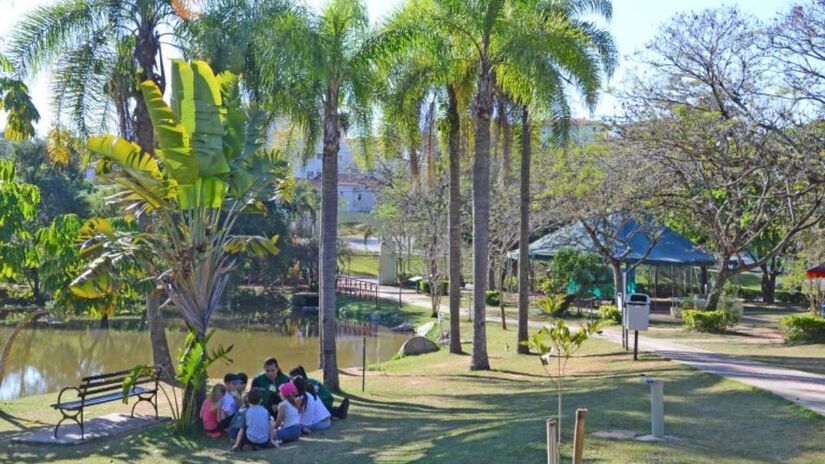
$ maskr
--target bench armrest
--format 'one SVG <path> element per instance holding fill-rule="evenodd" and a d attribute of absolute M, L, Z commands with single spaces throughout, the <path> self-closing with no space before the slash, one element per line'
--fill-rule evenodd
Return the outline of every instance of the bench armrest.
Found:
<path fill-rule="evenodd" d="M 50 405 L 54 408 L 58 410 L 63 403 L 61 399 L 63 394 L 68 390 L 75 390 L 77 393 L 79 397 L 81 392 L 79 388 L 72 386 L 68 386 L 70 387 L 65 387 L 61 389 L 58 395 L 57 403 Z"/>

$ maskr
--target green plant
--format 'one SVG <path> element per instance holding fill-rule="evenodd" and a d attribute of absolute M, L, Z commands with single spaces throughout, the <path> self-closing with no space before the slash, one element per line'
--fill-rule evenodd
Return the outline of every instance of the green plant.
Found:
<path fill-rule="evenodd" d="M 185 392 L 185 396 L 193 392 L 202 391 L 206 384 L 208 368 L 218 360 L 222 360 L 228 364 L 233 361 L 228 355 L 233 350 L 233 345 L 226 347 L 219 345 L 217 349 L 210 352 L 206 347 L 214 333 L 214 329 L 201 339 L 193 329 L 187 336 L 179 354 L 177 369 L 177 380 L 181 382 Z M 175 387 L 171 388 L 173 394 L 171 399 L 162 382 L 160 388 L 170 406 L 172 412 L 173 426 L 178 432 L 190 431 L 198 416 L 197 401 L 185 401 L 182 410 L 179 405 Z M 136 379 L 151 373 L 154 369 L 146 365 L 136 365 L 122 383 L 122 399 L 125 404 L 128 400 L 128 394 L 133 386 Z"/>
<path fill-rule="evenodd" d="M 692 298 L 682 298 L 680 302 L 680 306 L 683 311 L 686 310 L 693 310 L 694 308 L 694 302 Z"/>
<path fill-rule="evenodd" d="M 736 320 L 730 311 L 720 310 L 707 311 L 690 309 L 682 312 L 682 316 L 684 327 L 689 330 L 694 330 L 702 332 L 717 333 L 723 333 L 728 328 L 735 324 Z"/>
<path fill-rule="evenodd" d="M 565 307 L 565 301 L 568 295 L 559 293 L 561 294 L 549 294 L 544 297 L 539 298 L 535 301 L 539 307 L 543 312 L 552 316 L 557 316 Z"/>
<path fill-rule="evenodd" d="M 622 321 L 622 314 L 620 310 L 614 305 L 603 305 L 598 308 L 599 319 L 605 321 L 609 321 L 612 323 L 620 324 Z"/>
<path fill-rule="evenodd" d="M 427 294 L 431 294 L 431 282 L 423 280 L 419 282 L 419 290 L 423 293 Z M 446 295 L 449 290 L 449 282 L 445 280 L 441 280 L 439 287 L 440 295 Z"/>
<path fill-rule="evenodd" d="M 786 340 L 789 342 L 825 342 L 825 317 L 808 314 L 803 315 L 789 316 L 785 317 L 780 320 L 780 326 L 785 333 Z"/>
<path fill-rule="evenodd" d="M 536 350 L 540 355 L 540 361 L 547 375 L 555 379 L 557 390 L 557 402 L 559 426 L 558 431 L 558 439 L 561 443 L 563 389 L 566 366 L 570 357 L 577 352 L 585 341 L 598 331 L 601 325 L 601 321 L 593 321 L 580 325 L 576 333 L 572 332 L 564 320 L 557 319 L 542 328 L 527 341 L 522 343 Z M 552 363 L 552 358 L 556 358 L 555 375 L 549 369 Z"/>
<path fill-rule="evenodd" d="M 500 295 L 498 291 L 494 290 L 487 290 L 485 298 L 486 304 L 489 306 L 498 306 L 500 302 Z"/>

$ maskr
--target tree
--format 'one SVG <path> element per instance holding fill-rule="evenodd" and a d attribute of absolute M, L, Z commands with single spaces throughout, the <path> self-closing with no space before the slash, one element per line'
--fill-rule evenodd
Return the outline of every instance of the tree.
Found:
<path fill-rule="evenodd" d="M 17 24 L 11 36 L 11 59 L 20 75 L 32 76 L 48 68 L 53 72 L 53 96 L 59 125 L 65 112 L 69 113 L 71 126 L 84 138 L 91 133 L 106 130 L 113 110 L 120 137 L 137 143 L 145 153 L 153 154 L 155 147 L 154 131 L 138 83 L 148 80 L 155 82 L 163 93 L 166 87 L 162 58 L 161 33 L 175 37 L 182 21 L 192 17 L 187 2 L 164 0 L 62 0 L 36 8 Z M 146 294 L 146 311 L 152 343 L 153 357 L 156 364 L 167 366 L 165 373 L 172 379 L 173 368 L 159 305 L 159 295 L 156 290 Z M 144 224 L 152 219 L 145 214 Z"/>
<path fill-rule="evenodd" d="M 518 349 L 521 354 L 530 351 L 523 342 L 527 340 L 528 333 L 527 326 L 529 298 L 529 266 L 528 245 L 532 228 L 530 224 L 532 143 L 534 137 L 532 119 L 536 115 L 550 122 L 554 144 L 565 145 L 568 136 L 570 112 L 567 95 L 572 84 L 592 111 L 595 106 L 602 83 L 613 73 L 617 60 L 617 51 L 611 35 L 599 27 L 587 17 L 600 17 L 609 21 L 613 15 L 610 1 L 593 2 L 576 0 L 562 1 L 532 1 L 517 3 L 512 13 L 515 27 L 511 47 L 502 50 L 502 63 L 496 67 L 496 82 L 513 99 L 520 114 L 521 135 L 520 142 L 520 165 L 519 234 L 520 250 L 518 270 L 519 282 L 519 306 Z"/>
<path fill-rule="evenodd" d="M 116 198 L 121 201 L 124 214 L 152 214 L 154 220 L 141 231 L 117 232 L 101 226 L 84 243 L 82 255 L 92 259 L 87 268 L 70 286 L 75 297 L 91 299 L 107 298 L 116 290 L 117 268 L 124 261 L 132 261 L 142 266 L 152 280 L 162 286 L 199 342 L 206 339 L 212 315 L 217 308 L 231 272 L 238 264 L 235 253 L 248 253 L 257 255 L 278 253 L 277 238 L 233 234 L 235 224 L 241 214 L 261 211 L 263 199 L 287 192 L 290 184 L 285 175 L 287 165 L 277 154 L 263 150 L 263 116 L 259 109 L 242 107 L 237 76 L 227 72 L 215 76 L 205 62 L 174 60 L 172 66 L 172 92 L 171 107 L 164 102 L 160 88 L 152 81 L 143 81 L 141 87 L 158 139 L 157 160 L 138 145 L 111 135 L 90 138 L 88 148 L 101 157 L 97 169 L 102 179 L 121 188 Z M 205 382 L 186 386 L 184 409 L 194 400 L 198 408 L 205 395 Z"/>
<path fill-rule="evenodd" d="M 321 202 L 319 297 L 320 363 L 324 372 L 324 385 L 333 390 L 339 390 L 336 350 L 335 299 L 338 179 L 338 155 L 342 130 L 370 127 L 372 90 L 375 83 L 373 63 L 382 49 L 391 47 L 393 41 L 391 33 L 371 37 L 366 7 L 362 1 L 331 0 L 319 15 L 311 15 L 299 9 L 262 22 L 258 40 L 263 44 L 259 59 L 262 66 L 263 88 L 275 110 L 286 114 L 303 129 L 305 150 L 311 153 L 321 131 L 323 142 Z"/>
<path fill-rule="evenodd" d="M 408 2 L 386 25 L 387 30 L 404 32 L 405 40 L 386 65 L 392 71 L 385 71 L 395 79 L 388 80 L 393 97 L 388 99 L 389 103 L 397 102 L 404 104 L 388 106 L 390 111 L 408 121 L 418 114 L 423 100 L 437 98 L 443 108 L 443 120 L 440 124 L 440 129 L 446 140 L 446 150 L 449 158 L 448 251 L 449 308 L 450 316 L 450 353 L 462 354 L 460 339 L 460 319 L 462 268 L 462 223 L 461 216 L 462 206 L 461 183 L 462 127 L 467 128 L 468 124 L 463 124 L 473 87 L 474 71 L 471 52 L 465 45 L 460 34 L 443 21 L 436 19 L 450 14 L 445 3 L 425 0 Z M 407 72 L 396 73 L 394 69 L 400 69 Z M 406 64 L 399 68 L 398 63 Z M 408 92 L 411 87 L 416 90 Z"/>
<path fill-rule="evenodd" d="M 5 138 L 12 140 L 23 140 L 34 136 L 34 123 L 40 120 L 39 113 L 31 100 L 27 86 L 21 81 L 6 75 L 13 73 L 14 69 L 11 62 L 0 52 L 0 111 L 6 111 L 6 122 L 4 132 Z"/>
<path fill-rule="evenodd" d="M 825 143 L 821 125 L 793 99 L 785 99 L 785 83 L 769 72 L 777 67 L 770 54 L 760 47 L 762 28 L 736 9 L 706 10 L 698 15 L 678 15 L 662 29 L 641 60 L 646 68 L 635 76 L 631 90 L 624 97 L 626 117 L 620 132 L 625 153 L 646 153 L 666 190 L 656 197 L 660 207 L 680 211 L 707 240 L 705 244 L 718 255 L 721 266 L 709 295 L 707 308 L 715 309 L 725 283 L 734 275 L 766 264 L 786 248 L 795 235 L 821 222 L 824 194 L 821 156 Z M 779 232 L 773 245 L 751 262 L 744 259 L 769 230 Z"/>

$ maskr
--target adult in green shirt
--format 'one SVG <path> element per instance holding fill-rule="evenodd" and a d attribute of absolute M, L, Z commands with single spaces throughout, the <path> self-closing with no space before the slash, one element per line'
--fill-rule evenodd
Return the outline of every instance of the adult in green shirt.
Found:
<path fill-rule="evenodd" d="M 282 384 L 287 383 L 292 379 L 282 372 L 276 359 L 271 357 L 264 360 L 264 371 L 255 377 L 252 382 L 252 388 L 259 388 L 262 393 L 262 399 L 261 403 L 270 413 L 273 417 L 277 417 L 277 404 L 281 401 L 278 391 L 278 387 Z"/>
<path fill-rule="evenodd" d="M 290 371 L 290 377 L 302 377 L 315 388 L 316 394 L 330 413 L 332 417 L 340 419 L 345 419 L 348 413 L 349 402 L 349 398 L 344 398 L 339 407 L 333 407 L 334 397 L 326 387 L 319 381 L 308 377 L 305 370 L 302 366 L 298 366 Z"/>

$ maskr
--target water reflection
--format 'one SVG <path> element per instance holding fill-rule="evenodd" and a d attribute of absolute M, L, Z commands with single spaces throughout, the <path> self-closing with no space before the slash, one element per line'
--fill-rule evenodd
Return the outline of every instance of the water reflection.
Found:
<path fill-rule="evenodd" d="M 50 328 L 25 329 L 18 337 L 9 358 L 5 377 L 0 385 L 0 400 L 4 400 L 56 391 L 65 386 L 75 385 L 80 377 L 129 368 L 137 364 L 152 362 L 149 335 L 147 331 Z M 255 374 L 260 370 L 264 358 L 275 355 L 286 369 L 300 364 L 314 370 L 318 362 L 318 340 L 313 327 L 302 324 L 290 323 L 276 326 L 271 331 L 252 328 L 235 329 L 217 328 L 212 340 L 212 344 L 235 345 L 231 355 L 233 362 L 229 365 L 219 362 L 210 369 L 210 377 L 221 377 L 228 371 Z M 367 364 L 386 360 L 396 353 L 406 336 L 382 330 L 378 336 L 367 338 Z M 339 366 L 361 366 L 362 338 L 358 336 L 341 336 L 337 341 Z M 170 348 L 176 354 L 185 337 L 184 331 L 168 331 Z M 0 327 L 0 340 L 5 340 L 12 329 Z"/>

